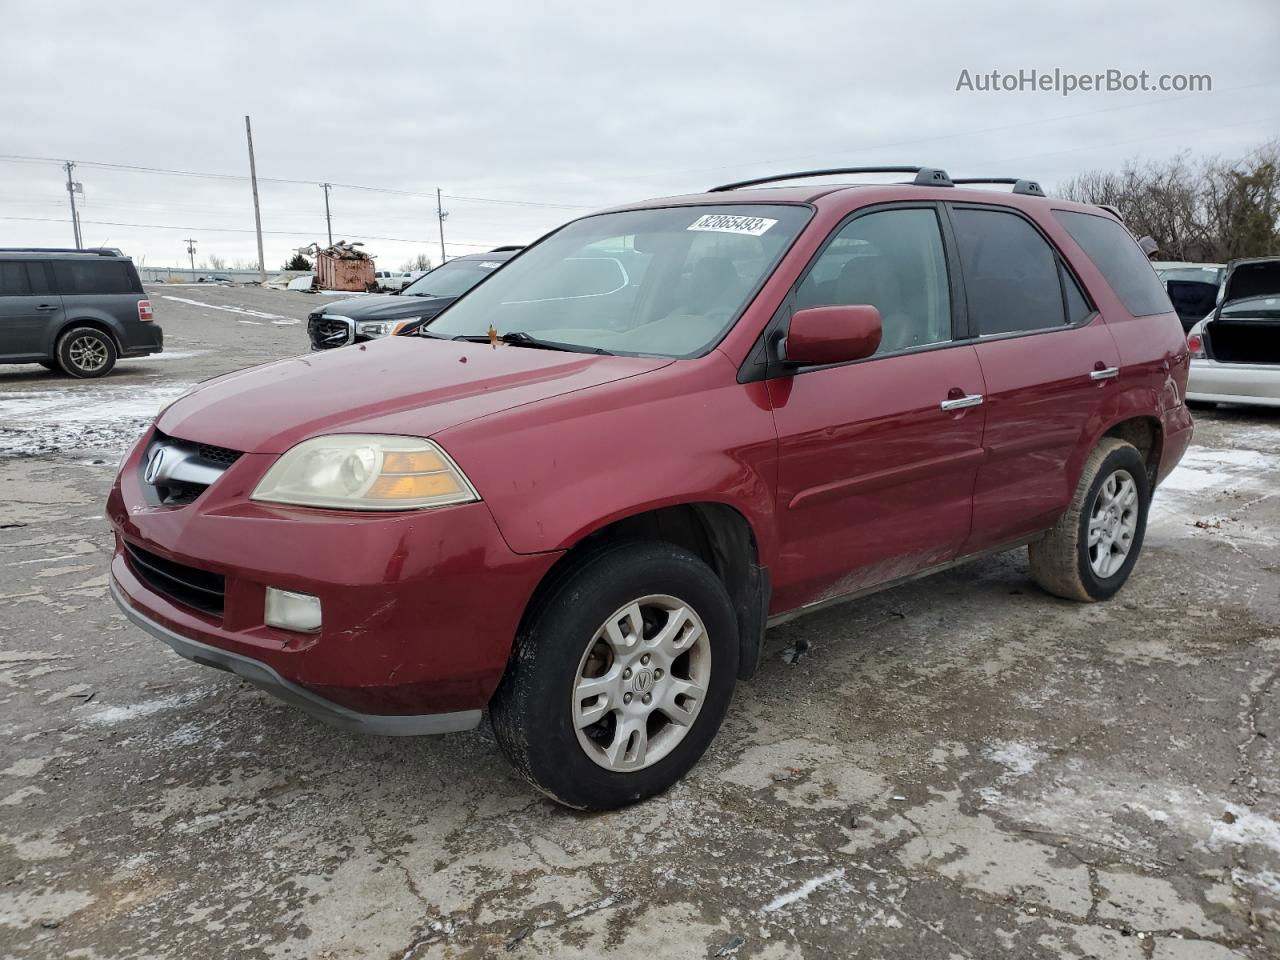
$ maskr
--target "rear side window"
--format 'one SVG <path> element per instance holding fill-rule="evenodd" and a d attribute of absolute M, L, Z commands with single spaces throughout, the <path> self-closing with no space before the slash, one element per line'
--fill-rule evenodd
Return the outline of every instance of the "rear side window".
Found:
<path fill-rule="evenodd" d="M 937 215 L 933 209 L 900 209 L 876 212 L 860 216 L 846 224 L 830 242 L 796 291 L 797 308 L 825 305 L 873 305 L 880 311 L 882 335 L 878 355 L 951 340 L 951 308 L 946 261 Z"/>
<path fill-rule="evenodd" d="M 1061 274 L 1067 309 L 1067 322 L 1073 325 L 1081 323 L 1095 311 L 1085 296 L 1079 285 L 1065 265 L 1060 263 L 1059 267 Z"/>
<path fill-rule="evenodd" d="M 1063 327 L 1067 321 L 1056 253 L 1036 229 L 1018 215 L 999 211 L 958 207 L 953 207 L 953 221 L 967 298 L 970 320 L 980 337 Z"/>
<path fill-rule="evenodd" d="M 1055 209 L 1054 215 L 1103 275 L 1128 312 L 1135 316 L 1173 312 L 1166 290 L 1134 239 L 1120 223 L 1107 217 Z"/>
<path fill-rule="evenodd" d="M 121 260 L 85 260 L 53 261 L 54 274 L 59 292 L 65 295 L 90 294 L 127 294 L 143 292 L 134 271 L 128 262 Z"/>

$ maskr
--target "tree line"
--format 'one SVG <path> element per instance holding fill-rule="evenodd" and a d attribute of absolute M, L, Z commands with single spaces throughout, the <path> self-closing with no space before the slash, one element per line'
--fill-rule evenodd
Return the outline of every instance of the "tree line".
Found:
<path fill-rule="evenodd" d="M 1059 195 L 1069 200 L 1114 206 L 1135 236 L 1149 235 L 1160 245 L 1155 259 L 1224 262 L 1235 258 L 1280 255 L 1280 140 L 1271 140 L 1237 159 L 1210 157 L 1194 159 L 1186 152 L 1168 160 L 1140 163 L 1131 159 L 1118 172 L 1091 171 L 1078 175 L 1060 186 Z"/>

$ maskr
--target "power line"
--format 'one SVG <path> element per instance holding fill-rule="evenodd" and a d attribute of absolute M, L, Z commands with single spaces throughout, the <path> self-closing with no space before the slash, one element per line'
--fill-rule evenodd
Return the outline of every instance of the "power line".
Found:
<path fill-rule="evenodd" d="M 244 175 L 194 171 L 101 161 L 78 160 L 77 164 L 89 167 L 138 173 L 243 182 L 251 178 Z M 445 195 L 447 199 L 515 206 L 542 207 L 564 209 L 597 209 L 592 205 L 558 203 L 543 201 L 513 200 L 483 197 L 460 197 Z M 394 188 L 357 184 L 330 182 L 330 187 L 349 189 L 434 200 L 435 194 L 421 193 Z M 0 162 L 31 163 L 54 163 L 61 165 L 65 162 L 58 158 L 17 155 L 0 155 Z M 294 185 L 323 185 L 325 181 L 270 177 L 258 177 L 258 182 Z"/>
<path fill-rule="evenodd" d="M 256 233 L 254 229 L 242 228 L 209 227 L 194 225 L 173 225 L 147 224 L 105 221 L 81 220 L 82 224 L 102 225 L 134 228 L 227 233 Z M 367 240 L 419 244 L 434 244 L 436 240 L 402 238 L 357 234 L 353 233 L 346 235 L 362 240 Z M 68 218 L 0 216 L 0 220 L 28 222 L 70 223 Z M 264 235 L 313 237 L 316 231 L 263 230 Z M 449 245 L 464 246 L 486 249 L 501 245 L 495 242 L 480 243 L 455 241 L 451 240 Z"/>

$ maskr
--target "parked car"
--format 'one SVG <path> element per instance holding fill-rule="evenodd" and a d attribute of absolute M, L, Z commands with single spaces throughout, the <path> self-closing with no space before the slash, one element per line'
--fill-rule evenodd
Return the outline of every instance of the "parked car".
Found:
<path fill-rule="evenodd" d="M 954 189 L 943 171 L 921 169 L 911 184 L 750 186 L 812 175 L 792 174 L 587 215 L 546 236 L 426 325 L 421 336 L 289 359 L 207 381 L 166 408 L 125 457 L 107 507 L 116 538 L 110 588 L 127 617 L 186 657 L 231 671 L 346 730 L 398 735 L 471 729 L 488 708 L 499 744 L 525 778 L 562 803 L 587 810 L 617 807 L 666 789 L 696 763 L 725 717 L 736 683 L 757 671 L 766 626 L 981 556 L 1027 544 L 1032 577 L 1049 593 L 1081 601 L 1107 600 L 1128 580 L 1141 549 L 1152 490 L 1176 466 L 1193 433 L 1184 398 L 1188 345 L 1163 288 L 1130 234 L 1106 211 L 1033 193 Z"/>
<path fill-rule="evenodd" d="M 1154 261 L 1152 265 L 1158 276 L 1165 285 L 1171 301 L 1185 330 L 1189 331 L 1193 326 L 1212 312 L 1216 304 L 1225 272 L 1225 265 L 1213 263 L 1171 262 Z"/>
<path fill-rule="evenodd" d="M 152 308 L 131 260 L 114 247 L 85 250 L 40 248 L 0 248 L 0 363 L 39 363 L 51 370 L 60 370 L 76 378 L 101 378 L 113 368 L 118 357 L 138 357 L 162 351 L 163 330 L 154 322 Z"/>
<path fill-rule="evenodd" d="M 376 287 L 381 291 L 399 291 L 413 279 L 413 275 L 406 271 L 375 271 L 374 275 Z"/>
<path fill-rule="evenodd" d="M 366 296 L 329 303 L 308 315 L 307 332 L 313 350 L 330 349 L 354 343 L 364 342 L 395 334 L 409 336 L 417 334 L 424 322 L 434 317 L 455 300 L 513 257 L 520 248 L 516 247 L 483 254 L 466 255 L 450 261 L 420 276 L 397 294 L 385 296 Z"/>
<path fill-rule="evenodd" d="M 1212 314 L 1192 327 L 1188 338 L 1191 366 L 1187 392 L 1188 401 L 1208 405 L 1224 402 L 1280 407 L 1280 257 L 1234 260 L 1227 266 L 1221 301 Z"/>

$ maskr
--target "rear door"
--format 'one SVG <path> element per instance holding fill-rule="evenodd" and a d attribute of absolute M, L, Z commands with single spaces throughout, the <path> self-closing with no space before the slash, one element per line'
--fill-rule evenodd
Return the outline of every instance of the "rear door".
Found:
<path fill-rule="evenodd" d="M 984 386 L 975 348 L 954 340 L 956 289 L 935 204 L 909 204 L 860 212 L 835 231 L 791 296 L 794 308 L 833 304 L 872 304 L 880 310 L 884 330 L 880 350 L 871 358 L 847 364 L 802 368 L 768 382 L 779 439 L 778 514 L 782 549 L 772 572 L 775 613 L 865 589 L 950 560 L 969 534 L 972 491 L 981 452 Z"/>
<path fill-rule="evenodd" d="M 1099 416 L 1108 391 L 1114 391 L 1121 361 L 1112 335 L 1060 253 L 1030 219 L 1009 208 L 954 203 L 948 205 L 966 296 L 968 327 L 986 383 L 984 459 L 978 473 L 973 502 L 973 533 L 963 550 L 966 554 L 1010 543 L 1051 525 L 1070 500 L 1071 460 L 1079 457 L 1087 426 Z"/>
<path fill-rule="evenodd" d="M 0 357 L 13 360 L 21 358 L 44 359 L 49 356 L 46 346 L 46 332 L 61 320 L 62 302 L 60 297 L 50 292 L 50 285 L 42 261 L 0 260 Z"/>

